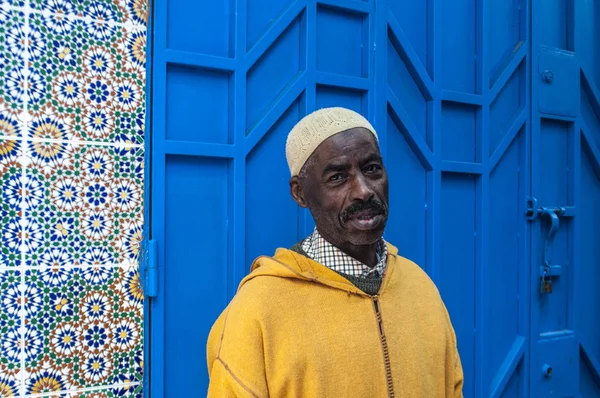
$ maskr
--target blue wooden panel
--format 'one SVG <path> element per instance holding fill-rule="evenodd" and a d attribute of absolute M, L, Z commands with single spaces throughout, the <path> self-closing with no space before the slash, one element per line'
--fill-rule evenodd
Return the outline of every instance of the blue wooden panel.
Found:
<path fill-rule="evenodd" d="M 600 134 L 597 133 L 600 131 L 600 107 L 594 98 L 593 94 L 589 88 L 584 87 L 581 91 L 581 116 L 586 126 L 586 130 L 591 138 L 592 144 L 597 147 L 600 147 Z"/>
<path fill-rule="evenodd" d="M 523 94 L 526 90 L 526 83 L 525 68 L 526 66 L 523 62 L 512 75 L 499 93 L 490 107 L 489 146 L 487 153 L 491 156 L 505 137 L 515 116 L 525 109 L 526 101 Z"/>
<path fill-rule="evenodd" d="M 569 193 L 569 179 L 572 179 L 572 168 L 569 161 L 568 152 L 572 148 L 572 141 L 568 123 L 567 122 L 543 119 L 541 122 L 540 133 L 542 139 L 540 157 L 540 179 L 541 189 L 537 197 L 543 204 L 557 203 L 563 206 L 571 204 L 568 199 Z M 567 152 L 563 154 L 560 152 Z"/>
<path fill-rule="evenodd" d="M 582 397 L 595 397 L 600 396 L 600 385 L 597 380 L 597 376 L 594 375 L 594 371 L 589 368 L 587 363 L 584 359 L 580 359 L 580 378 L 579 382 L 580 388 L 580 393 Z"/>
<path fill-rule="evenodd" d="M 247 271 L 254 259 L 260 255 L 273 252 L 273 248 L 280 247 L 289 247 L 301 239 L 300 228 L 300 209 L 294 202 L 289 200 L 289 191 L 281 188 L 287 187 L 290 176 L 285 156 L 281 149 L 285 147 L 287 135 L 294 125 L 302 116 L 303 107 L 300 100 L 294 102 L 249 154 L 247 158 L 246 217 L 245 245 L 246 249 L 245 266 Z"/>
<path fill-rule="evenodd" d="M 569 37 L 573 33 L 569 24 L 572 13 L 573 2 L 569 0 L 549 0 L 544 2 L 543 6 L 536 9 L 536 17 L 539 22 L 535 27 L 539 44 L 559 49 L 572 50 L 572 46 L 569 45 Z"/>
<path fill-rule="evenodd" d="M 190 391 L 207 389 L 206 379 L 197 376 L 207 374 L 203 344 L 189 344 L 195 341 L 206 341 L 208 334 L 207 327 L 225 307 L 228 296 L 228 281 L 227 277 L 229 266 L 228 221 L 231 211 L 228 190 L 229 161 L 175 156 L 169 156 L 166 161 L 165 186 L 165 240 L 161 247 L 164 252 L 164 262 L 173 269 L 165 276 L 164 283 L 164 305 L 165 339 L 164 356 L 165 365 L 165 396 L 186 396 Z M 190 308 L 202 309 L 190 316 Z M 187 366 L 173 366 L 181 363 Z"/>
<path fill-rule="evenodd" d="M 317 36 L 316 61 L 317 70 L 321 71 L 361 77 L 367 77 L 367 62 L 368 48 L 367 44 L 368 34 L 366 16 L 356 13 L 323 7 L 317 7 Z"/>
<path fill-rule="evenodd" d="M 394 243 L 403 255 L 426 269 L 428 264 L 427 253 L 431 251 L 430 243 L 427 238 L 427 203 L 428 181 L 427 170 L 407 142 L 404 135 L 409 133 L 401 131 L 391 117 L 388 117 L 387 126 L 388 152 L 384 159 L 389 177 L 389 196 L 390 210 L 387 230 L 384 237 Z M 402 159 L 402 162 L 396 162 L 392 159 Z"/>
<path fill-rule="evenodd" d="M 573 5 L 574 9 L 574 17 L 577 22 L 577 33 L 574 38 L 574 48 L 577 53 L 577 57 L 583 68 L 587 73 L 591 80 L 595 82 L 596 86 L 600 83 L 600 56 L 598 50 L 600 47 L 600 25 L 598 22 L 600 19 L 600 6 L 597 2 L 589 1 L 575 1 Z"/>
<path fill-rule="evenodd" d="M 582 240 L 581 245 L 581 257 L 583 266 L 580 272 L 580 283 L 577 289 L 577 300 L 582 306 L 581 310 L 577 311 L 577 323 L 581 328 L 579 332 L 584 340 L 585 348 L 590 356 L 596 359 L 600 358 L 600 318 L 588 314 L 600 314 L 600 291 L 597 287 L 597 282 L 600 278 L 600 267 L 598 266 L 600 257 L 600 245 L 592 238 L 600 235 L 600 206 L 600 170 L 599 159 L 594 157 L 585 142 L 581 149 L 582 156 L 581 161 L 581 186 L 585 188 L 585 195 L 581 196 L 581 212 L 584 216 L 581 221 Z M 593 366 L 586 362 L 585 367 L 588 375 L 594 374 Z M 597 380 L 595 390 L 600 389 L 600 380 Z"/>
<path fill-rule="evenodd" d="M 442 144 L 441 142 L 442 159 L 446 160 L 466 162 L 480 162 L 480 139 L 477 138 L 477 108 L 473 106 L 449 102 L 442 102 Z"/>
<path fill-rule="evenodd" d="M 247 33 L 246 35 L 247 49 L 249 49 L 266 33 L 272 22 L 274 20 L 282 14 L 286 8 L 290 6 L 293 1 L 291 0 L 254 0 L 252 1 L 248 1 L 246 7 L 247 16 L 246 21 Z"/>
<path fill-rule="evenodd" d="M 233 48 L 232 44 L 234 28 L 233 19 L 235 3 L 230 0 L 210 2 L 195 2 L 184 0 L 169 0 L 166 5 L 167 40 L 168 48 L 179 50 L 206 54 L 225 57 L 231 56 Z M 164 21 L 157 24 L 158 29 L 165 28 Z M 161 15 L 161 20 L 164 20 L 165 15 Z"/>
<path fill-rule="evenodd" d="M 167 121 L 166 138 L 170 140 L 204 142 L 225 144 L 230 142 L 231 119 L 229 110 L 232 99 L 230 95 L 231 77 L 229 73 L 177 65 L 170 65 L 167 70 L 166 115 Z"/>
<path fill-rule="evenodd" d="M 316 107 L 320 108 L 336 106 L 342 106 L 367 115 L 367 97 L 366 92 L 358 90 L 348 89 L 337 87 L 318 85 L 316 89 Z"/>
<path fill-rule="evenodd" d="M 492 82 L 498 77 L 521 42 L 526 39 L 527 15 L 527 10 L 526 1 L 522 0 L 517 0 L 513 1 L 490 1 L 487 10 L 490 16 L 489 23 L 490 25 L 488 41 L 489 39 L 489 48 L 488 53 L 490 57 L 489 63 Z"/>
<path fill-rule="evenodd" d="M 501 396 L 503 398 L 520 398 L 524 396 L 522 392 L 523 390 L 523 386 L 525 382 L 522 377 L 522 369 L 523 368 L 519 367 L 512 376 Z"/>
<path fill-rule="evenodd" d="M 399 41 L 392 34 L 387 45 L 387 83 L 398 99 L 401 99 L 402 105 L 406 110 L 412 123 L 414 124 L 420 134 L 425 138 L 427 130 L 427 102 L 418 84 L 410 72 L 406 65 Z"/>
<path fill-rule="evenodd" d="M 273 100 L 277 98 L 299 72 L 304 69 L 305 47 L 302 43 L 301 37 L 305 34 L 305 27 L 304 18 L 300 16 L 292 22 L 288 28 L 282 33 L 266 52 L 253 66 L 247 73 L 246 110 L 247 128 L 250 129 L 267 111 Z"/>
<path fill-rule="evenodd" d="M 476 178 L 468 175 L 448 174 L 443 174 L 441 184 L 441 217 L 440 232 L 444 239 L 441 243 L 440 262 L 440 269 L 438 275 L 438 286 L 452 320 L 454 324 L 461 356 L 464 360 L 463 369 L 465 379 L 475 380 L 475 312 L 470 309 L 475 309 L 476 241 Z M 464 389 L 464 395 L 469 396 L 475 396 L 474 383 L 468 383 Z"/>
<path fill-rule="evenodd" d="M 408 44 L 412 48 L 416 55 L 412 62 L 421 64 L 426 67 L 430 75 L 432 74 L 432 66 L 431 48 L 433 44 L 430 34 L 432 28 L 433 22 L 431 13 L 433 9 L 433 0 L 424 0 L 419 2 L 403 1 L 390 1 L 388 2 L 392 15 L 401 27 L 408 40 Z"/>
<path fill-rule="evenodd" d="M 542 79 L 542 83 L 539 87 L 539 108 L 541 112 L 560 116 L 571 117 L 576 117 L 579 113 L 580 105 L 579 101 L 580 81 L 579 64 L 573 52 L 565 51 L 560 51 L 552 48 L 542 47 L 539 54 L 539 61 L 538 72 Z"/>
<path fill-rule="evenodd" d="M 540 396 L 549 396 L 572 397 L 577 396 L 578 390 L 577 384 L 573 378 L 577 373 L 577 360 L 578 354 L 577 345 L 577 341 L 574 336 L 550 339 L 545 339 L 538 342 L 537 352 L 541 353 L 534 360 L 532 381 L 539 386 L 534 392 Z M 546 366 L 552 367 L 551 380 L 551 384 L 545 381 L 550 378 L 541 370 Z"/>
<path fill-rule="evenodd" d="M 475 0 L 442 0 L 441 20 L 442 40 L 442 61 L 444 66 L 442 70 L 442 89 L 465 93 L 475 93 L 478 86 L 478 78 L 476 52 L 476 35 L 473 28 L 477 25 L 477 9 Z"/>
<path fill-rule="evenodd" d="M 498 373 L 515 343 L 524 334 L 527 328 L 523 321 L 523 308 L 522 301 L 526 301 L 527 294 L 523 289 L 522 281 L 528 274 L 528 266 L 523 255 L 526 243 L 526 234 L 521 220 L 522 210 L 521 206 L 516 206 L 526 193 L 521 170 L 525 169 L 526 131 L 522 128 L 500 161 L 490 175 L 489 190 L 491 212 L 488 219 L 489 225 L 493 226 L 489 231 L 488 256 L 486 260 L 488 280 L 484 286 L 485 294 L 489 307 L 494 309 L 487 326 L 489 344 L 486 350 L 489 367 L 484 378 L 489 382 L 504 375 Z"/>

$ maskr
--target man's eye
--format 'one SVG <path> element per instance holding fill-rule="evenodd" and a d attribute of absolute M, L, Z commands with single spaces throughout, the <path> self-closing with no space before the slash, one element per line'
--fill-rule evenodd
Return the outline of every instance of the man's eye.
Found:
<path fill-rule="evenodd" d="M 328 179 L 331 181 L 338 181 L 342 180 L 343 177 L 342 174 L 336 174 L 332 176 Z"/>
<path fill-rule="evenodd" d="M 380 170 L 382 168 L 378 165 L 374 164 L 372 165 L 370 165 L 364 168 L 364 172 L 369 173 L 376 172 Z"/>

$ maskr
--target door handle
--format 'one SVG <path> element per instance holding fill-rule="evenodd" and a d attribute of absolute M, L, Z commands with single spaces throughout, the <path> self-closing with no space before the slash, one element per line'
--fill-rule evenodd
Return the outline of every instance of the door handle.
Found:
<path fill-rule="evenodd" d="M 548 294 L 552 293 L 552 279 L 560 276 L 562 269 L 561 265 L 553 264 L 549 252 L 552 246 L 554 238 L 560 226 L 560 222 L 559 215 L 564 213 L 564 209 L 559 207 L 550 208 L 548 207 L 542 207 L 539 212 L 540 215 L 549 217 L 551 224 L 544 245 L 544 264 L 540 266 L 540 292 L 543 294 Z"/>
<path fill-rule="evenodd" d="M 552 208 L 542 207 L 540 213 L 541 216 L 546 216 L 550 218 L 551 225 L 546 238 L 544 246 L 544 268 L 545 266 L 549 277 L 559 276 L 561 271 L 561 265 L 554 265 L 551 260 L 549 250 L 550 252 L 553 242 L 554 238 L 560 226 L 560 222 L 559 215 L 565 212 L 563 208 Z"/>

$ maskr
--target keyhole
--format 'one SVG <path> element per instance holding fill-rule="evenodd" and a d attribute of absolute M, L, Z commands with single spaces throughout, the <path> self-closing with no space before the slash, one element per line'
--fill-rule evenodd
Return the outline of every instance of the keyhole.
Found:
<path fill-rule="evenodd" d="M 552 376 L 552 367 L 546 364 L 543 367 L 543 371 L 544 377 L 548 378 Z"/>

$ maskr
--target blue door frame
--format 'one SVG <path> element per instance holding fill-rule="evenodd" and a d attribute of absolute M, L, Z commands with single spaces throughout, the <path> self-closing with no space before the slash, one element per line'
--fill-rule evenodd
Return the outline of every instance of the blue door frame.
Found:
<path fill-rule="evenodd" d="M 297 208 L 288 194 L 284 146 L 287 131 L 305 114 L 322 106 L 342 105 L 368 116 L 378 131 L 390 182 L 391 213 L 386 236 L 404 255 L 420 264 L 438 285 L 455 326 L 465 374 L 465 397 L 600 396 L 600 290 L 600 251 L 590 239 L 600 233 L 600 57 L 600 8 L 591 1 L 551 0 L 425 0 L 421 2 L 381 0 L 262 0 L 206 2 L 156 0 L 151 7 L 148 44 L 145 228 L 140 272 L 145 291 L 145 397 L 205 396 L 207 381 L 204 347 L 209 328 L 232 296 L 254 257 L 297 242 L 313 228 L 310 214 Z"/>

